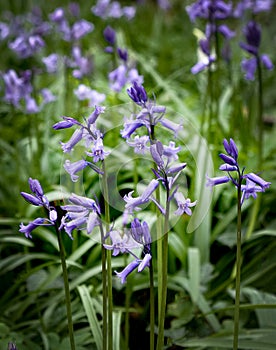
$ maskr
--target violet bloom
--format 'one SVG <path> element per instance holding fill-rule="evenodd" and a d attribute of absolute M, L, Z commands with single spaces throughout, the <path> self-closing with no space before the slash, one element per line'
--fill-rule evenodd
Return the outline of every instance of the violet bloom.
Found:
<path fill-rule="evenodd" d="M 180 192 L 177 191 L 174 195 L 174 199 L 176 200 L 178 208 L 175 212 L 174 214 L 179 216 L 185 213 L 190 216 L 191 214 L 192 216 L 192 212 L 190 208 L 195 206 L 197 202 L 198 201 L 191 202 L 191 200 L 189 198 L 185 199 L 184 195 Z"/>
<path fill-rule="evenodd" d="M 98 137 L 97 139 L 93 141 L 93 144 L 91 148 L 91 152 L 86 152 L 87 155 L 91 157 L 93 157 L 93 162 L 96 163 L 105 159 L 107 155 L 111 154 L 110 153 L 109 151 L 105 151 L 104 149 L 102 137 Z"/>
<path fill-rule="evenodd" d="M 244 42 L 240 43 L 241 48 L 254 57 L 252 57 L 247 59 L 243 59 L 242 64 L 242 68 L 245 73 L 245 78 L 248 80 L 254 80 L 255 73 L 258 65 L 262 63 L 265 68 L 269 70 L 273 70 L 274 66 L 270 59 L 268 55 L 264 54 L 260 55 L 259 53 L 259 49 L 261 41 L 261 29 L 259 25 L 254 21 L 250 21 L 244 29 L 244 33 L 246 40 L 245 44 Z"/>
<path fill-rule="evenodd" d="M 121 283 L 124 284 L 126 281 L 127 276 L 137 268 L 138 268 L 138 272 L 140 272 L 144 270 L 145 268 L 150 266 L 151 255 L 150 254 L 146 254 L 143 259 L 144 260 L 138 259 L 137 259 L 131 262 L 123 271 L 119 272 L 115 271 L 116 275 L 121 279 Z"/>
<path fill-rule="evenodd" d="M 8 350 L 18 350 L 15 344 L 10 342 L 8 344 Z"/>
<path fill-rule="evenodd" d="M 150 150 L 153 161 L 156 163 L 157 169 L 152 169 L 157 179 L 161 181 L 167 192 L 171 191 L 172 187 L 180 174 L 185 167 L 186 167 L 186 163 L 174 163 L 174 160 L 178 159 L 177 153 L 180 151 L 181 147 L 175 147 L 175 142 L 170 142 L 170 146 L 163 146 L 161 142 L 157 141 L 150 146 Z"/>
<path fill-rule="evenodd" d="M 81 19 L 73 24 L 71 31 L 72 40 L 78 40 L 80 39 L 87 34 L 93 31 L 94 29 L 94 25 L 91 23 L 83 19 Z"/>
<path fill-rule="evenodd" d="M 176 135 L 181 128 L 181 126 L 167 120 L 164 116 L 166 111 L 166 107 L 156 105 L 154 101 L 149 100 L 146 91 L 143 86 L 138 83 L 139 82 L 134 82 L 132 86 L 127 90 L 129 96 L 141 109 L 138 114 L 133 114 L 131 118 L 126 120 L 124 124 L 124 128 L 121 132 L 122 137 L 128 139 L 131 135 L 135 133 L 138 128 L 145 126 L 147 130 L 149 138 L 152 138 L 153 132 L 154 127 L 159 123 L 168 129 L 174 131 Z"/>
<path fill-rule="evenodd" d="M 122 235 L 119 231 L 115 230 L 113 230 L 109 233 L 109 237 L 111 238 L 112 243 L 111 245 L 105 244 L 102 245 L 108 250 L 112 250 L 113 251 L 112 256 L 116 256 L 120 253 L 128 253 L 132 251 L 134 249 L 141 249 L 143 244 L 139 244 L 127 231 L 122 233 Z"/>
<path fill-rule="evenodd" d="M 236 188 L 240 188 L 242 192 L 241 204 L 243 203 L 244 199 L 248 199 L 251 195 L 255 199 L 257 196 L 257 192 L 263 192 L 270 187 L 271 183 L 266 181 L 259 176 L 253 173 L 244 174 L 245 168 L 241 169 L 238 163 L 238 151 L 237 147 L 235 143 L 231 138 L 229 142 L 225 139 L 223 142 L 224 147 L 227 154 L 221 153 L 219 156 L 225 163 L 221 165 L 219 169 L 228 173 L 228 177 L 227 175 L 224 176 L 211 178 L 207 176 L 207 186 L 211 186 L 211 187 L 229 182 L 232 182 Z M 241 184 L 245 179 L 247 184 Z"/>
<path fill-rule="evenodd" d="M 88 163 L 88 162 L 84 160 L 80 160 L 72 163 L 71 162 L 70 160 L 66 160 L 64 166 L 65 170 L 70 174 L 72 182 L 77 182 L 79 176 L 75 174 L 79 172 L 81 171 L 87 167 Z"/>
<path fill-rule="evenodd" d="M 199 0 L 194 3 L 186 7 L 186 10 L 189 16 L 191 21 L 194 22 L 197 18 L 201 18 L 209 20 L 212 22 L 216 20 L 222 20 L 227 18 L 231 15 L 232 11 L 232 4 L 230 3 L 226 3 L 225 1 L 221 0 Z"/>
<path fill-rule="evenodd" d="M 141 259 L 137 259 L 131 262 L 123 271 L 119 272 L 115 271 L 116 275 L 121 279 L 121 283 L 124 284 L 128 275 L 137 268 L 138 272 L 140 272 L 144 270 L 145 268 L 150 266 L 150 262 L 151 258 L 152 258 L 150 254 L 146 254 L 142 260 Z"/>
<path fill-rule="evenodd" d="M 92 60 L 91 57 L 86 57 L 82 56 L 82 54 L 80 48 L 76 46 L 74 46 L 72 50 L 72 56 L 73 60 L 70 61 L 70 67 L 74 68 L 73 71 L 73 76 L 78 79 L 80 79 L 85 76 L 90 74 L 92 70 L 93 66 Z"/>
<path fill-rule="evenodd" d="M 121 65 L 111 72 L 110 72 L 108 76 L 110 84 L 110 88 L 116 92 L 120 92 L 127 82 L 127 68 L 124 64 Z"/>
<path fill-rule="evenodd" d="M 120 18 L 124 16 L 129 20 L 130 20 L 135 16 L 136 10 L 134 6 L 121 6 L 119 2 L 118 1 L 102 0 L 98 0 L 95 6 L 92 7 L 91 10 L 93 14 L 100 17 L 104 19 L 109 18 Z"/>
<path fill-rule="evenodd" d="M 147 222 L 143 221 L 142 223 L 138 218 L 135 218 L 131 223 L 131 234 L 135 241 L 143 245 L 143 252 L 146 254 L 151 252 L 151 242 L 152 242 L 149 228 Z"/>
<path fill-rule="evenodd" d="M 29 184 L 32 194 L 27 193 L 25 192 L 21 192 L 22 197 L 29 203 L 36 206 L 40 206 L 45 208 L 48 212 L 49 218 L 37 218 L 31 222 L 27 225 L 22 224 L 21 222 L 19 232 L 24 233 L 26 238 L 32 238 L 31 232 L 39 226 L 54 226 L 57 219 L 57 213 L 54 207 L 50 206 L 49 200 L 45 195 L 40 182 L 36 179 L 29 178 Z"/>
<path fill-rule="evenodd" d="M 114 46 L 116 41 L 116 33 L 114 29 L 110 26 L 108 26 L 104 29 L 103 33 L 105 40 L 112 46 Z"/>
<path fill-rule="evenodd" d="M 146 135 L 142 136 L 136 135 L 133 140 L 129 139 L 127 140 L 127 144 L 132 147 L 134 148 L 134 152 L 138 154 L 145 154 L 151 148 L 147 145 L 150 141 L 149 136 Z"/>
<path fill-rule="evenodd" d="M 57 54 L 53 53 L 46 57 L 43 57 L 42 60 L 43 64 L 44 63 L 46 67 L 46 71 L 49 73 L 56 73 L 58 69 L 58 65 L 59 57 Z"/>
<path fill-rule="evenodd" d="M 43 40 L 41 36 L 37 35 L 30 35 L 24 34 L 22 35 L 17 37 L 14 41 L 9 43 L 9 48 L 15 52 L 19 57 L 23 58 L 27 58 L 32 56 L 36 53 L 43 47 L 45 46 L 44 40 Z"/>
<path fill-rule="evenodd" d="M 250 10 L 255 14 L 262 12 L 267 12 L 271 10 L 272 6 L 272 0 L 243 0 L 238 2 L 233 12 L 234 17 L 239 18 L 240 18 L 244 15 L 245 11 Z"/>
<path fill-rule="evenodd" d="M 24 100 L 29 97 L 33 89 L 32 85 L 31 84 L 31 73 L 29 70 L 22 72 L 20 76 L 13 70 L 11 69 L 2 75 L 5 85 L 5 95 L 4 99 L 8 102 L 13 104 L 14 106 L 18 108 L 21 100 Z"/>
<path fill-rule="evenodd" d="M 132 195 L 134 191 L 129 192 L 127 196 L 126 194 L 123 199 L 126 203 L 126 208 L 129 212 L 142 210 L 139 206 L 140 206 L 149 202 L 152 198 L 151 196 L 156 189 L 158 187 L 159 183 L 157 180 L 153 179 L 146 188 L 141 196 L 135 197 L 137 198 L 132 197 Z"/>
<path fill-rule="evenodd" d="M 92 199 L 76 195 L 77 194 L 72 194 L 69 199 L 70 204 L 62 206 L 60 207 L 68 213 L 62 218 L 61 223 L 60 229 L 64 229 L 72 240 L 72 231 L 76 229 L 80 230 L 86 228 L 88 235 L 93 231 L 94 227 L 99 225 L 100 223 L 99 215 L 101 214 L 99 205 Z"/>

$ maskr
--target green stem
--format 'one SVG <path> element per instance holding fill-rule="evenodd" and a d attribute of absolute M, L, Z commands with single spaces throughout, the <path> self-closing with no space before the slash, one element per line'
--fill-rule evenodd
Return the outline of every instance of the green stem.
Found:
<path fill-rule="evenodd" d="M 262 76 L 262 71 L 260 59 L 257 55 L 257 64 L 258 86 L 258 167 L 261 171 L 263 160 L 263 99 Z M 259 195 L 254 203 L 253 210 L 252 210 L 248 229 L 246 233 L 246 238 L 249 238 L 254 230 L 260 207 L 261 197 Z"/>
<path fill-rule="evenodd" d="M 236 261 L 236 278 L 235 299 L 234 322 L 234 329 L 233 346 L 233 350 L 237 350 L 238 348 L 239 323 L 240 305 L 240 286 L 241 264 L 241 182 L 242 180 L 241 175 L 239 178 L 237 202 L 237 238 Z"/>
<path fill-rule="evenodd" d="M 113 311 L 112 288 L 112 274 L 111 255 L 111 251 L 107 250 L 105 254 L 106 254 L 107 274 L 107 291 L 108 313 L 108 350 L 112 350 L 113 346 Z M 103 189 L 105 213 L 106 233 L 108 233 L 110 228 L 110 218 L 109 203 L 108 184 L 108 180 L 105 166 L 105 162 L 103 160 L 102 164 L 103 174 Z"/>
<path fill-rule="evenodd" d="M 107 313 L 107 279 L 106 258 L 106 250 L 103 245 L 104 241 L 104 233 L 103 228 L 101 223 L 100 225 L 101 238 L 102 248 L 102 254 L 101 258 L 102 266 L 102 290 L 103 306 L 102 304 L 103 310 L 103 329 L 102 333 L 103 337 L 102 342 L 103 350 L 108 350 L 107 345 L 107 327 L 108 321 L 107 323 L 108 318 Z"/>
<path fill-rule="evenodd" d="M 166 210 L 165 213 L 164 230 L 162 240 L 161 239 L 162 245 L 162 253 L 163 257 L 162 262 L 162 284 L 161 297 L 160 308 L 159 319 L 158 332 L 157 345 L 156 350 L 162 350 L 164 346 L 164 329 L 166 312 L 167 296 L 167 286 L 168 264 L 168 242 L 169 220 L 169 209 L 170 203 L 168 199 L 169 197 L 169 190 L 167 190 Z M 160 267 L 160 265 L 157 266 Z"/>
<path fill-rule="evenodd" d="M 154 344 L 155 336 L 154 332 L 155 322 L 155 315 L 154 296 L 154 274 L 152 261 L 151 259 L 149 268 L 150 286 L 150 350 L 154 350 Z"/>
<path fill-rule="evenodd" d="M 58 227 L 57 222 L 55 225 L 56 234 L 57 233 L 60 256 L 60 257 L 62 268 L 64 285 L 65 293 L 65 300 L 66 304 L 67 314 L 68 329 L 70 342 L 71 350 L 75 350 L 75 348 L 74 334 L 72 316 L 71 305 L 70 292 L 69 285 L 67 268 L 66 263 L 64 246 L 62 241 L 61 232 Z"/>
<path fill-rule="evenodd" d="M 129 348 L 129 336 L 130 326 L 129 322 L 130 318 L 130 302 L 132 290 L 132 285 L 129 280 L 127 284 L 126 283 L 125 298 L 125 350 L 128 350 Z M 127 259 L 125 256 L 125 265 L 127 265 Z"/>
<path fill-rule="evenodd" d="M 259 156 L 258 163 L 259 169 L 261 169 L 263 160 L 263 97 L 262 76 L 262 71 L 260 59 L 257 55 L 257 63 L 258 83 L 258 144 Z"/>

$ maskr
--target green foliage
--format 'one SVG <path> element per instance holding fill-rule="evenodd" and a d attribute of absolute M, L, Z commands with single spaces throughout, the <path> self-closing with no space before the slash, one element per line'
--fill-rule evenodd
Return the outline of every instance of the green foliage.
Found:
<path fill-rule="evenodd" d="M 181 161 L 189 164 L 182 187 L 189 192 L 189 197 L 199 200 L 190 222 L 184 217 L 170 222 L 168 265 L 168 303 L 166 325 L 167 348 L 204 349 L 231 349 L 233 325 L 234 275 L 236 232 L 236 192 L 226 185 L 212 191 L 205 186 L 205 175 L 216 176 L 223 138 L 233 137 L 239 146 L 241 164 L 246 165 L 246 171 L 262 172 L 266 179 L 272 183 L 270 191 L 261 196 L 259 208 L 255 209 L 253 199 L 248 200 L 242 207 L 243 231 L 241 280 L 242 284 L 240 349 L 272 350 L 276 348 L 275 334 L 276 322 L 276 273 L 275 208 L 276 174 L 275 169 L 276 153 L 275 102 L 273 91 L 276 81 L 275 73 L 264 73 L 264 159 L 262 167 L 258 169 L 256 134 L 256 90 L 254 82 L 245 82 L 240 69 L 241 53 L 237 44 L 233 49 L 232 71 L 221 61 L 220 72 L 215 72 L 217 98 L 211 107 L 207 100 L 208 88 L 207 71 L 193 77 L 189 70 L 196 61 L 196 38 L 184 8 L 190 1 L 176 1 L 169 12 L 163 12 L 153 0 L 139 6 L 136 17 L 132 21 L 113 19 L 109 21 L 93 16 L 86 1 L 81 2 L 81 16 L 94 23 L 95 29 L 91 36 L 83 39 L 83 47 L 94 59 L 94 69 L 92 75 L 80 81 L 72 77 L 65 68 L 56 75 L 42 74 L 34 78 L 35 89 L 49 88 L 56 96 L 56 100 L 35 114 L 26 114 L 1 100 L 0 155 L 1 159 L 0 200 L 0 349 L 6 349 L 8 342 L 13 341 L 19 350 L 68 350 L 69 344 L 61 267 L 59 260 L 57 237 L 51 228 L 39 227 L 33 232 L 33 240 L 27 240 L 18 230 L 21 220 L 25 223 L 35 218 L 40 211 L 29 207 L 19 194 L 27 189 L 28 177 L 39 179 L 49 199 L 63 203 L 73 191 L 92 196 L 97 195 L 102 203 L 102 191 L 97 175 L 85 170 L 81 184 L 72 184 L 62 165 L 67 156 L 63 154 L 59 143 L 70 138 L 70 131 L 55 132 L 51 127 L 63 115 L 75 117 L 79 120 L 90 115 L 92 109 L 77 100 L 73 92 L 81 82 L 106 94 L 106 111 L 99 123 L 106 132 L 105 143 L 111 154 L 107 161 L 109 187 L 115 189 L 110 198 L 111 220 L 115 224 L 120 221 L 124 203 L 121 197 L 131 190 L 142 193 L 145 180 L 152 179 L 151 164 L 147 158 L 133 160 L 133 154 L 120 136 L 123 119 L 135 110 L 124 90 L 118 94 L 110 90 L 107 75 L 113 68 L 112 60 L 104 51 L 103 30 L 108 23 L 117 30 L 120 43 L 128 48 L 132 62 L 136 63 L 150 97 L 155 97 L 159 105 L 167 106 L 169 118 L 175 122 L 183 121 L 183 127 L 175 141 L 182 145 Z M 102 286 L 100 233 L 96 230 L 89 236 L 84 232 L 75 232 L 73 243 L 64 233 L 77 350 L 101 349 L 102 335 Z M 114 349 L 127 349 L 126 339 L 130 338 L 130 350 L 147 347 L 149 303 L 149 276 L 145 271 L 129 277 L 127 287 L 122 286 L 115 276 L 113 281 L 114 295 L 114 311 L 113 315 Z M 1 72 L 11 68 L 19 70 L 33 65 L 41 68 L 41 58 L 53 52 L 67 55 L 70 47 L 57 36 L 49 38 L 43 51 L 33 60 L 21 62 L 1 43 Z M 45 18 L 55 9 L 53 2 L 2 1 L 3 9 L 18 14 L 27 13 L 33 5 L 39 5 Z M 270 42 L 276 31 L 275 23 L 263 15 L 260 19 L 264 25 L 264 48 L 270 50 Z M 153 236 L 156 235 L 156 218 L 151 206 L 138 216 L 149 223 Z M 112 269 L 121 271 L 128 260 L 124 256 L 112 259 Z M 156 130 L 167 142 L 173 137 L 172 133 Z M 210 109 L 217 111 L 207 128 L 206 123 Z M 126 334 L 127 314 L 129 316 L 130 334 Z M 158 285 L 156 273 L 154 279 L 157 294 Z M 157 254 L 153 246 L 153 261 Z M 241 30 L 237 27 L 238 42 Z M 131 340 L 137 339 L 137 347 Z M 1 97 L 4 90 L 1 84 Z"/>

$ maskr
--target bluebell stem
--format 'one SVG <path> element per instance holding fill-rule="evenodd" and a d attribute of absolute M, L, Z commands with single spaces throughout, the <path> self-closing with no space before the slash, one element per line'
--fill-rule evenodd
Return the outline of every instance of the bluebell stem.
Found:
<path fill-rule="evenodd" d="M 237 189 L 237 239 L 236 258 L 235 273 L 236 277 L 235 296 L 234 323 L 233 350 L 237 350 L 238 348 L 239 327 L 240 297 L 241 261 L 242 263 L 241 248 L 241 228 L 242 224 L 241 219 L 241 208 L 245 198 L 246 199 L 251 197 L 256 198 L 258 192 L 263 192 L 269 187 L 271 183 L 264 180 L 259 176 L 253 173 L 244 174 L 245 167 L 241 169 L 238 163 L 238 149 L 232 138 L 229 142 L 225 139 L 223 142 L 224 148 L 227 154 L 222 153 L 218 156 L 225 162 L 220 168 L 220 170 L 227 172 L 229 176 L 218 177 L 220 178 L 207 178 L 207 186 L 214 186 L 228 182 L 231 182 Z M 247 184 L 241 184 L 245 179 Z"/>
<path fill-rule="evenodd" d="M 59 228 L 59 224 L 60 218 L 58 218 L 57 212 L 55 207 L 50 205 L 48 198 L 44 194 L 43 188 L 38 180 L 36 179 L 29 178 L 29 184 L 32 194 L 21 192 L 21 194 L 26 201 L 34 205 L 44 207 L 48 211 L 49 219 L 38 218 L 31 222 L 26 226 L 21 223 L 19 231 L 25 234 L 26 238 L 32 238 L 31 233 L 36 227 L 43 225 L 49 225 L 54 227 L 57 235 L 60 257 L 62 267 L 65 295 L 67 315 L 68 327 L 70 342 L 70 346 L 71 350 L 75 350 L 74 332 L 73 327 L 71 307 L 70 292 L 68 279 L 68 275 L 65 256 L 65 252 L 64 247 L 62 241 L 61 229 L 66 225 L 64 216 L 61 220 L 61 224 Z M 88 211 L 89 205 L 91 208 L 91 202 L 86 201 L 84 204 L 81 198 L 76 198 L 75 202 L 72 202 L 77 205 L 82 204 L 86 205 Z M 65 230 L 71 239 L 73 239 L 70 228 Z"/>

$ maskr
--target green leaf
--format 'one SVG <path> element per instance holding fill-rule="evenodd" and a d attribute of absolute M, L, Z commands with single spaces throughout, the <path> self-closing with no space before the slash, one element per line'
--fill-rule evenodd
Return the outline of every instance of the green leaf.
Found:
<path fill-rule="evenodd" d="M 113 313 L 113 349 L 121 349 L 120 343 L 121 325 L 122 310 L 114 310 Z"/>
<path fill-rule="evenodd" d="M 102 332 L 99 324 L 99 320 L 97 318 L 94 304 L 93 300 L 90 295 L 88 288 L 84 285 L 80 286 L 77 287 L 77 288 L 79 292 L 82 302 L 90 327 L 92 333 L 97 347 L 97 350 L 101 350 L 102 348 Z"/>
<path fill-rule="evenodd" d="M 239 335 L 239 349 L 260 350 L 275 350 L 276 346 L 275 329 L 258 329 L 247 331 Z M 213 347 L 215 348 L 232 349 L 233 335 L 215 335 L 213 336 L 204 338 L 196 339 L 184 339 L 173 342 L 177 345 L 193 348 L 202 349 Z"/>
<path fill-rule="evenodd" d="M 190 293 L 192 299 L 194 303 L 197 303 L 198 301 L 200 290 L 200 256 L 199 249 L 194 247 L 190 247 L 188 250 L 188 271 L 189 275 Z"/>

